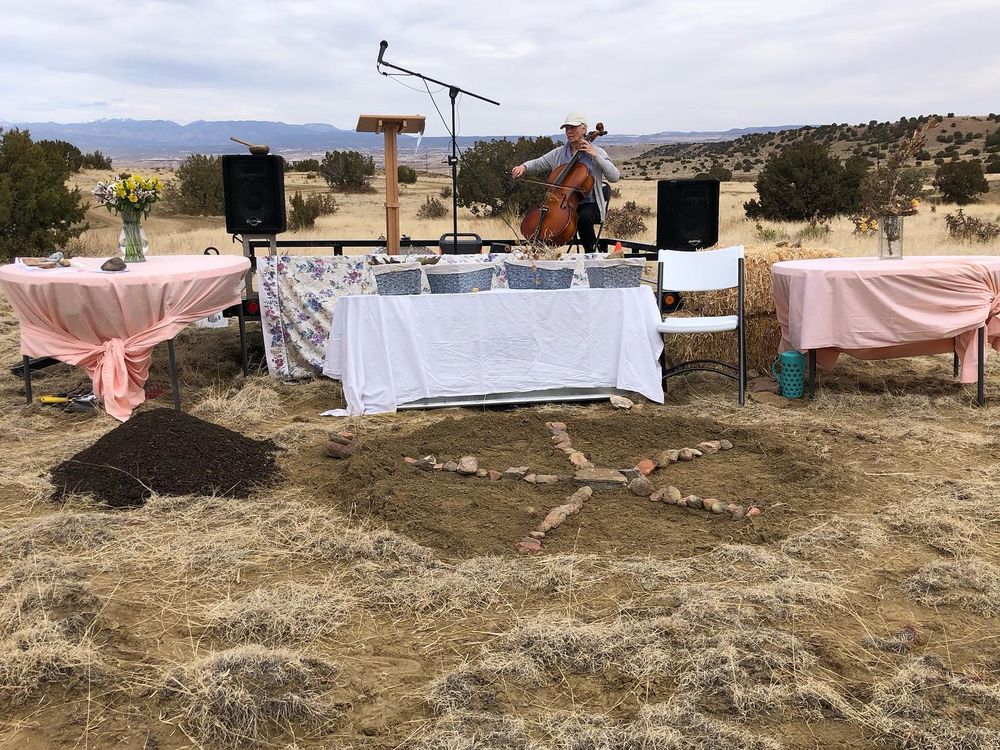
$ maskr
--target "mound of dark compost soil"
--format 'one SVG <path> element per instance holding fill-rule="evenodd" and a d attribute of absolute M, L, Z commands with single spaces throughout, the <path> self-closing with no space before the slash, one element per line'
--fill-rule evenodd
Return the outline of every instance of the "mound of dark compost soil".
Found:
<path fill-rule="evenodd" d="M 152 493 L 175 496 L 193 494 L 246 497 L 254 487 L 267 483 L 276 471 L 274 456 L 277 447 L 272 441 L 257 441 L 225 428 L 171 409 L 155 409 L 138 413 L 90 446 L 54 468 L 51 474 L 56 489 L 53 499 L 59 499 L 67 493 L 89 493 L 115 507 L 141 506 Z"/>

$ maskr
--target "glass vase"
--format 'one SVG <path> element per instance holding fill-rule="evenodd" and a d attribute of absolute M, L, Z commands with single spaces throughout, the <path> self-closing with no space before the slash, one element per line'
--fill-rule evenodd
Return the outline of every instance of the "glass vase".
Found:
<path fill-rule="evenodd" d="M 902 258 L 903 216 L 885 216 L 878 219 L 878 259 L 895 259 Z"/>
<path fill-rule="evenodd" d="M 148 239 L 141 225 L 142 212 L 136 209 L 125 209 L 119 212 L 122 219 L 122 228 L 119 235 L 119 251 L 126 263 L 145 262 L 148 249 Z"/>

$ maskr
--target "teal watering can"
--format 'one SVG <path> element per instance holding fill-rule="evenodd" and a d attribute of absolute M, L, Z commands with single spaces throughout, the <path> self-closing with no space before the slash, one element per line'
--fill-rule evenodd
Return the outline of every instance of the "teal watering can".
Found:
<path fill-rule="evenodd" d="M 803 394 L 803 390 L 806 358 L 803 353 L 796 351 L 787 351 L 781 353 L 771 365 L 771 371 L 780 386 L 782 396 L 789 398 L 800 398 Z"/>

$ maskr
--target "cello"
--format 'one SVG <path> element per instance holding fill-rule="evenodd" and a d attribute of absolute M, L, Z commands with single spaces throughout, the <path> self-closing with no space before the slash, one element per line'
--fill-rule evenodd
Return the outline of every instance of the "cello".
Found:
<path fill-rule="evenodd" d="M 582 151 L 576 151 L 569 162 L 553 169 L 546 181 L 548 187 L 543 202 L 528 212 L 521 223 L 521 234 L 531 243 L 540 242 L 551 247 L 567 244 L 576 234 L 579 206 L 583 198 L 591 194 L 595 185 L 593 174 L 580 158 Z M 597 122 L 595 130 L 588 132 L 584 137 L 589 143 L 606 134 L 603 123 Z"/>

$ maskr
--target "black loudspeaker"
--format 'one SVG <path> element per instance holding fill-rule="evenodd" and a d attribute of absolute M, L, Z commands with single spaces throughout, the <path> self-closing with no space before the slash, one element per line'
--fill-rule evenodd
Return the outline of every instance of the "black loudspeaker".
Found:
<path fill-rule="evenodd" d="M 286 231 L 287 225 L 284 186 L 284 160 L 278 155 L 222 155 L 222 162 L 226 223 L 227 232 L 234 234 L 277 234 Z"/>
<path fill-rule="evenodd" d="M 656 241 L 658 249 L 677 250 L 692 250 L 714 246 L 718 240 L 720 181 L 712 179 L 684 179 L 680 180 L 659 180 L 657 187 L 657 224 Z"/>

